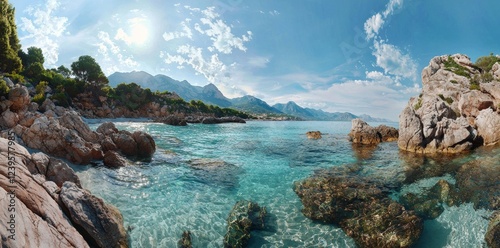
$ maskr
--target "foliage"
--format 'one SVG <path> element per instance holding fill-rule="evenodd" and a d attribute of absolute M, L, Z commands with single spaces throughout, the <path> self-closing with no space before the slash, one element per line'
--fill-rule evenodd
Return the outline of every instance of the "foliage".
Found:
<path fill-rule="evenodd" d="M 41 81 L 36 87 L 36 94 L 33 98 L 33 101 L 41 105 L 45 100 L 46 99 L 45 94 L 45 92 L 48 86 L 48 83 L 44 81 Z"/>
<path fill-rule="evenodd" d="M 3 96 L 7 96 L 10 90 L 10 89 L 7 84 L 5 80 L 1 79 L 0 80 L 0 97 Z"/>
<path fill-rule="evenodd" d="M 419 98 L 417 102 L 414 106 L 414 109 L 417 110 L 421 108 L 422 106 L 422 98 Z"/>
<path fill-rule="evenodd" d="M 446 102 L 450 105 L 453 103 L 453 99 L 450 97 L 446 97 L 446 98 L 441 94 L 437 95 L 441 98 L 440 99 Z"/>
<path fill-rule="evenodd" d="M 84 56 L 80 56 L 79 59 L 71 64 L 71 68 L 73 73 L 77 79 L 82 81 L 88 84 L 100 86 L 106 85 L 109 81 L 102 71 L 98 63 L 90 56 L 86 55 Z"/>
<path fill-rule="evenodd" d="M 143 89 L 138 85 L 134 83 L 127 84 L 125 83 L 120 83 L 115 89 L 107 88 L 102 88 L 107 95 L 109 97 L 116 100 L 121 104 L 128 108 L 130 110 L 137 110 L 142 106 L 152 101 L 153 94 L 150 89 Z"/>
<path fill-rule="evenodd" d="M 25 81 L 24 76 L 21 75 L 16 73 L 9 73 L 11 74 L 6 74 L 6 76 L 10 78 L 14 83 L 18 83 L 22 84 L 26 82 Z"/>
<path fill-rule="evenodd" d="M 0 0 L 0 71 L 7 73 L 19 73 L 22 69 L 22 64 L 21 60 L 18 55 L 18 51 L 21 47 L 17 34 L 17 27 L 15 23 L 15 10 L 11 4 L 9 4 L 7 0 Z"/>
<path fill-rule="evenodd" d="M 458 75 L 470 78 L 470 71 L 466 68 L 460 65 L 450 56 L 448 56 L 448 60 L 444 62 L 445 68 L 445 69 L 454 73 Z"/>
<path fill-rule="evenodd" d="M 477 59 L 475 65 L 479 67 L 485 73 L 490 72 L 493 66 L 496 62 L 500 62 L 500 58 L 496 56 L 495 57 L 491 52 L 489 56 L 484 56 Z"/>
<path fill-rule="evenodd" d="M 63 65 L 60 66 L 54 71 L 60 74 L 64 77 L 69 78 L 71 75 L 71 70 L 66 67 Z"/>
<path fill-rule="evenodd" d="M 450 82 L 454 84 L 458 84 L 458 81 L 454 80 L 450 80 Z"/>

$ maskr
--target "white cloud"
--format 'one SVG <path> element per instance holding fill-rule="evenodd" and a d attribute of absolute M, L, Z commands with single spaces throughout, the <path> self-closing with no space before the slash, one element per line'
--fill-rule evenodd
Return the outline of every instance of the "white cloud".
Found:
<path fill-rule="evenodd" d="M 367 40 L 373 40 L 373 49 L 372 53 L 376 59 L 376 65 L 383 69 L 385 74 L 392 76 L 394 81 L 399 84 L 402 79 L 409 79 L 415 81 L 417 78 L 417 64 L 409 54 L 404 54 L 396 45 L 388 44 L 384 40 L 380 39 L 378 35 L 386 22 L 386 20 L 389 16 L 394 14 L 397 9 L 401 8 L 403 4 L 403 0 L 390 0 L 383 12 L 377 13 L 372 16 L 365 22 L 364 27 Z"/>
<path fill-rule="evenodd" d="M 383 19 L 381 14 L 379 12 L 371 17 L 365 22 L 364 27 L 367 39 L 371 39 L 377 36 L 379 31 L 383 25 L 385 21 Z"/>
<path fill-rule="evenodd" d="M 180 24 L 182 28 L 182 31 L 169 32 L 165 32 L 163 35 L 163 38 L 167 41 L 184 37 L 191 39 L 193 38 L 193 34 L 192 30 L 188 25 L 190 21 L 190 19 L 186 19 L 186 20 L 181 22 Z"/>
<path fill-rule="evenodd" d="M 99 43 L 95 44 L 98 48 L 98 53 L 100 57 L 100 64 L 105 74 L 108 75 L 114 72 L 119 71 L 123 71 L 132 70 L 138 67 L 139 63 L 133 59 L 133 56 L 128 56 L 124 55 L 118 45 L 115 44 L 107 32 L 100 31 L 98 34 Z"/>
<path fill-rule="evenodd" d="M 213 54 L 206 59 L 203 53 L 202 48 L 196 47 L 191 46 L 186 44 L 179 47 L 176 52 L 179 54 L 175 55 L 172 55 L 168 53 L 159 55 L 165 58 L 165 63 L 170 64 L 174 63 L 180 66 L 187 65 L 191 66 L 196 72 L 202 74 L 209 82 L 213 83 L 217 83 L 219 79 L 223 76 L 227 68 L 225 64 L 219 60 L 218 54 Z"/>
<path fill-rule="evenodd" d="M 276 16 L 281 14 L 279 11 L 275 10 L 271 11 L 269 11 L 269 14 L 273 16 Z"/>
<path fill-rule="evenodd" d="M 54 15 L 54 12 L 60 7 L 60 3 L 56 0 L 47 0 L 44 6 L 30 6 L 26 11 L 31 18 L 21 17 L 20 29 L 24 31 L 29 35 L 20 38 L 24 44 L 30 44 L 27 46 L 35 46 L 41 48 L 43 52 L 45 60 L 45 64 L 48 68 L 56 65 L 54 64 L 58 61 L 59 51 L 59 39 L 65 32 L 67 26 L 69 25 L 68 18 Z"/>
<path fill-rule="evenodd" d="M 402 77 L 414 80 L 418 79 L 417 78 L 417 64 L 413 60 L 410 55 L 401 53 L 403 52 L 400 49 L 393 45 L 384 43 L 383 41 L 374 41 L 374 49 L 372 54 L 376 57 L 376 61 L 377 65 L 383 69 L 386 74 Z"/>

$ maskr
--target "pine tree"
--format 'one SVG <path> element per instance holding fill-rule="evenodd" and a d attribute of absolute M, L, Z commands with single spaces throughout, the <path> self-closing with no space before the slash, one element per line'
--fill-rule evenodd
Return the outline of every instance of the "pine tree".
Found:
<path fill-rule="evenodd" d="M 21 60 L 18 55 L 18 51 L 22 48 L 21 47 L 17 34 L 17 27 L 15 23 L 15 9 L 12 5 L 8 3 L 8 0 L 0 0 L 0 71 L 7 73 L 19 73 L 22 69 L 22 64 Z"/>

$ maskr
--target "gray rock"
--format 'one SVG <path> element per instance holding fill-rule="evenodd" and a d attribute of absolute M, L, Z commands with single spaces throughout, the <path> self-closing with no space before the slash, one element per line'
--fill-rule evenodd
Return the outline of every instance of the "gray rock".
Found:
<path fill-rule="evenodd" d="M 115 208 L 107 204 L 101 199 L 92 195 L 87 191 L 80 188 L 75 184 L 71 182 L 66 182 L 62 185 L 60 196 L 63 203 L 68 210 L 69 211 L 71 220 L 79 227 L 83 229 L 97 246 L 103 248 L 124 247 L 128 247 L 127 237 L 125 229 L 123 226 L 123 220 L 119 211 Z"/>

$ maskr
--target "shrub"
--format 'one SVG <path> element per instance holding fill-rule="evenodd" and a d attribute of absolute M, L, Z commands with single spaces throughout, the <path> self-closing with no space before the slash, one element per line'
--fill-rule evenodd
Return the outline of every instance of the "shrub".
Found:
<path fill-rule="evenodd" d="M 444 62 L 445 67 L 445 71 L 446 70 L 450 71 L 458 75 L 470 78 L 470 71 L 466 68 L 462 66 L 455 62 L 453 58 L 450 56 L 448 56 L 448 60 Z"/>
<path fill-rule="evenodd" d="M 500 62 L 500 58 L 497 57 L 492 54 L 491 52 L 489 56 L 485 56 L 478 58 L 475 64 L 477 66 L 485 73 L 490 72 L 493 66 L 496 62 Z"/>
<path fill-rule="evenodd" d="M 0 96 L 7 96 L 10 90 L 10 89 L 7 84 L 3 79 L 0 79 Z"/>
<path fill-rule="evenodd" d="M 454 84 L 458 84 L 458 81 L 454 80 L 450 80 L 450 82 Z"/>
<path fill-rule="evenodd" d="M 40 105 L 44 102 L 46 98 L 44 93 L 38 93 L 33 97 L 33 101 L 39 104 Z"/>
<path fill-rule="evenodd" d="M 422 98 L 419 98 L 417 102 L 414 106 L 414 109 L 417 110 L 421 108 L 422 106 Z"/>

